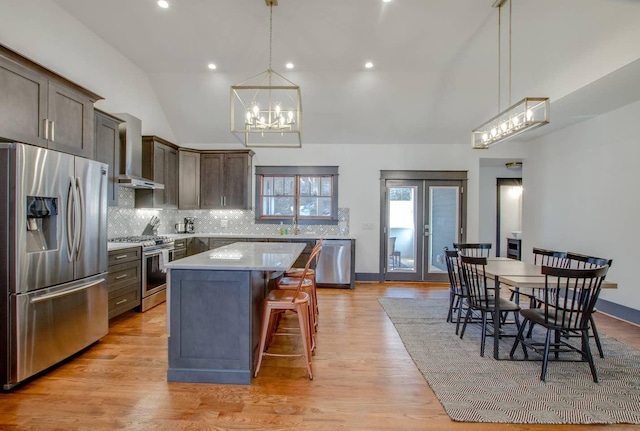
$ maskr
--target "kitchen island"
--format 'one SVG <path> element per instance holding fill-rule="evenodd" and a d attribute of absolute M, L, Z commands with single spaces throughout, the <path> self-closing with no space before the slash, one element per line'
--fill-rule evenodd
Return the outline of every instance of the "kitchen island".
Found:
<path fill-rule="evenodd" d="M 292 266 L 304 248 L 304 243 L 240 242 L 167 263 L 168 275 L 167 279 L 168 297 L 167 311 L 169 363 L 167 381 L 185 382 L 249 384 L 252 378 L 256 352 L 259 342 L 262 302 L 269 290 L 269 281 L 277 277 Z"/>

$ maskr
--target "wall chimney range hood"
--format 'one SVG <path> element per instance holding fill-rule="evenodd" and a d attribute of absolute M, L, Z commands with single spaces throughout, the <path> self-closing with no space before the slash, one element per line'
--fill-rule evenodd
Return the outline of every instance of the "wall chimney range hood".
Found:
<path fill-rule="evenodd" d="M 138 189 L 164 189 L 164 184 L 154 182 L 153 180 L 142 177 L 142 141 L 141 120 L 130 114 L 123 113 L 113 114 L 126 121 L 120 124 L 120 138 L 121 142 L 120 161 L 120 174 L 118 178 L 118 182 L 120 186 Z"/>

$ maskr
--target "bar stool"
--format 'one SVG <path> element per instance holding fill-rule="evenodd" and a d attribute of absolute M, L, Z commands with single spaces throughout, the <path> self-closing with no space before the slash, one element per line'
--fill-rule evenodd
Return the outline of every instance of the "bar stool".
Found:
<path fill-rule="evenodd" d="M 311 296 L 311 300 L 313 312 L 313 317 L 314 329 L 317 330 L 317 321 L 319 313 L 319 310 L 317 298 L 315 270 L 314 268 L 309 267 L 306 276 L 312 283 L 312 287 L 308 289 Z M 287 289 L 295 289 L 297 279 L 301 278 L 304 268 L 292 268 L 285 272 L 284 277 L 279 283 L 278 288 Z M 309 260 L 314 261 L 315 259 L 315 266 L 317 266 L 317 262 L 322 246 L 322 239 L 319 239 L 313 248 Z"/>
<path fill-rule="evenodd" d="M 310 267 L 312 263 L 316 261 L 321 251 L 322 246 L 317 244 L 313 249 L 311 254 L 302 272 L 296 271 L 294 274 L 298 277 L 284 277 L 277 283 L 277 289 L 286 290 L 293 290 L 297 289 L 300 282 L 302 282 L 302 290 L 310 296 L 310 308 L 309 312 L 310 318 L 311 348 L 312 352 L 315 351 L 316 344 L 315 341 L 315 333 L 317 330 L 317 301 L 315 275 L 311 276 L 310 273 L 312 269 Z M 306 273 L 305 277 L 300 277 L 300 276 Z"/>
<path fill-rule="evenodd" d="M 311 362 L 313 338 L 312 330 L 313 326 L 311 319 L 311 296 L 303 290 L 308 269 L 312 259 L 309 259 L 302 273 L 302 277 L 298 279 L 296 289 L 278 289 L 272 290 L 264 301 L 258 355 L 254 374 L 256 378 L 259 371 L 263 357 L 268 356 L 292 357 L 299 356 L 304 357 L 309 377 L 313 380 L 312 362 Z M 280 316 L 287 311 L 292 311 L 296 313 L 303 347 L 303 353 L 289 354 L 267 352 L 271 339 L 275 335 Z"/>

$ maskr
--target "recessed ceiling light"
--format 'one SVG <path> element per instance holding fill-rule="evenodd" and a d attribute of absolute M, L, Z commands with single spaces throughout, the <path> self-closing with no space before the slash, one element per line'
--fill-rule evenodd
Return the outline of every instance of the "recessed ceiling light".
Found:
<path fill-rule="evenodd" d="M 212 70 L 216 70 L 217 66 L 213 63 L 209 63 L 208 66 L 208 68 Z"/>
<path fill-rule="evenodd" d="M 391 0 L 383 0 L 383 2 L 387 3 L 393 1 Z"/>
<path fill-rule="evenodd" d="M 372 62 L 368 62 L 364 64 L 365 68 L 370 69 L 374 67 L 372 66 L 374 66 Z"/>
<path fill-rule="evenodd" d="M 158 0 L 157 3 L 161 8 L 165 8 L 165 9 L 169 7 L 169 4 L 167 0 Z"/>
<path fill-rule="evenodd" d="M 292 69 L 294 68 L 294 64 L 290 62 L 286 64 L 286 68 L 288 69 Z"/>

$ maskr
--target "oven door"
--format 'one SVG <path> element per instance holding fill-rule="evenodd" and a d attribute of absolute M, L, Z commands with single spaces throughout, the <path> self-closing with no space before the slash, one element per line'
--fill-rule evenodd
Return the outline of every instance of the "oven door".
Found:
<path fill-rule="evenodd" d="M 166 269 L 164 268 L 164 264 L 169 262 L 169 257 L 173 249 L 167 248 L 150 251 L 143 251 L 142 270 L 142 298 L 147 297 L 163 290 L 166 288 Z"/>

